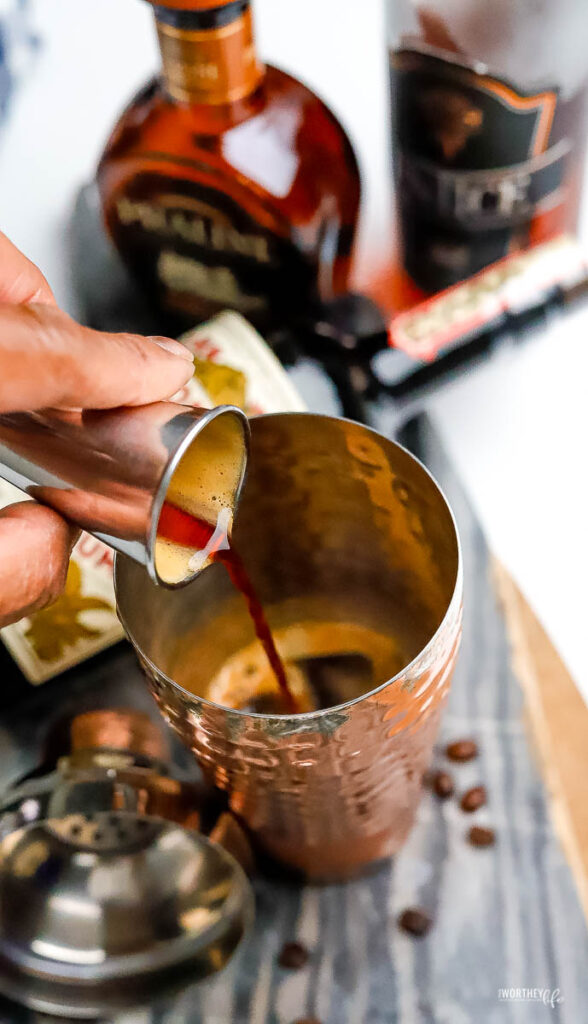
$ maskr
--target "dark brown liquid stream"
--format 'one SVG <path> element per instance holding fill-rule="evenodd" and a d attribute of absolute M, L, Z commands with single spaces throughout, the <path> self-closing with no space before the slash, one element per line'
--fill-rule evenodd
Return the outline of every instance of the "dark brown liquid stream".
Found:
<path fill-rule="evenodd" d="M 291 714 L 299 712 L 298 704 L 290 688 L 284 664 L 278 652 L 262 605 L 241 558 L 226 533 L 219 531 L 218 542 L 210 552 L 210 560 L 224 565 L 234 586 L 244 597 L 255 632 L 264 650 L 280 691 L 284 712 Z M 158 536 L 175 544 L 202 552 L 213 540 L 217 527 L 182 510 L 165 501 L 158 524 Z"/>

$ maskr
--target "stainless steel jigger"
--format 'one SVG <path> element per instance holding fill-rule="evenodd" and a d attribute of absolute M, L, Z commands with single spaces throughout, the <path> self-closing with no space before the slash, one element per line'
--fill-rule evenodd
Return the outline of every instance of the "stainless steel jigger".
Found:
<path fill-rule="evenodd" d="M 244 412 L 235 406 L 220 406 L 210 410 L 195 409 L 167 401 L 140 407 L 101 411 L 49 411 L 0 414 L 0 476 L 123 554 L 146 566 L 153 581 L 168 586 L 182 585 L 194 577 L 205 562 L 197 566 L 188 556 L 174 559 L 173 567 L 158 541 L 158 522 L 166 499 L 176 507 L 215 525 L 224 508 L 229 519 L 236 505 L 245 473 L 250 428 Z"/>

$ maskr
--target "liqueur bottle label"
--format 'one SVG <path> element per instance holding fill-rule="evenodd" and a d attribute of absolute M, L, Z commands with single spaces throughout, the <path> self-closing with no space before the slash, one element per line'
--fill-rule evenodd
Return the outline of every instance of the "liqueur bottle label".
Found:
<path fill-rule="evenodd" d="M 264 326 L 312 291 L 315 272 L 313 267 L 292 244 L 288 233 L 282 236 L 266 228 L 233 199 L 219 190 L 182 179 L 174 179 L 172 193 L 169 179 L 146 171 L 135 179 L 132 188 L 116 199 L 111 229 L 137 275 L 151 286 L 164 308 L 202 319 L 209 317 L 228 307 Z"/>
<path fill-rule="evenodd" d="M 529 231 L 533 221 L 543 213 L 565 205 L 567 164 L 573 144 L 573 131 L 569 131 L 556 88 L 546 88 L 532 92 L 449 58 L 424 45 L 422 50 L 404 49 L 391 53 L 395 170 L 406 269 L 419 286 L 427 291 L 437 291 L 475 273 L 483 267 L 529 244 Z"/>
<path fill-rule="evenodd" d="M 572 236 L 563 235 L 553 240 L 504 258 L 473 277 L 446 290 L 393 317 L 389 329 L 389 343 L 414 359 L 429 362 L 450 348 L 461 345 L 468 337 L 500 325 L 509 313 L 513 315 L 536 306 L 556 289 L 566 292 L 584 284 L 588 270 L 588 255 Z"/>

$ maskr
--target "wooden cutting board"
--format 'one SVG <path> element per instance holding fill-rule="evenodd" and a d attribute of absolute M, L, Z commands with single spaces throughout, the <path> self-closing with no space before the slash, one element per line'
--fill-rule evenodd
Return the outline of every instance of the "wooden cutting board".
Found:
<path fill-rule="evenodd" d="M 588 709 L 571 676 L 544 629 L 512 578 L 498 561 L 494 560 L 494 577 L 497 591 L 502 603 L 512 650 L 512 664 L 524 693 L 526 714 L 534 746 L 539 756 L 554 823 L 573 873 L 585 914 L 588 920 L 588 802 L 586 798 L 586 778 L 588 767 Z"/>

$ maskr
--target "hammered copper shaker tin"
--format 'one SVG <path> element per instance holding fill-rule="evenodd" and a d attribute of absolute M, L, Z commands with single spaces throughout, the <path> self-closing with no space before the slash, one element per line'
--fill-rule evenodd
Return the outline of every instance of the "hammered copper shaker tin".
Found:
<path fill-rule="evenodd" d="M 197 758 L 208 778 L 229 794 L 230 808 L 243 818 L 266 851 L 311 878 L 345 878 L 399 849 L 411 828 L 452 674 L 461 637 L 462 573 L 460 546 L 453 515 L 440 489 L 425 468 L 404 449 L 366 427 L 347 421 L 307 414 L 277 414 L 253 419 L 249 471 L 235 526 L 235 540 L 262 601 L 283 658 L 326 663 L 344 654 L 351 665 L 362 664 L 360 689 L 336 688 L 318 710 L 293 716 L 228 709 L 210 700 L 209 685 L 230 657 L 253 641 L 252 627 L 243 602 L 220 565 L 212 565 L 182 592 L 154 587 L 139 566 L 117 557 L 115 579 L 119 612 L 162 711 Z"/>

